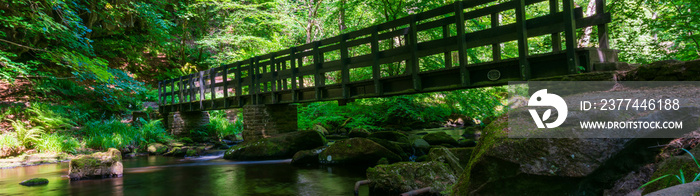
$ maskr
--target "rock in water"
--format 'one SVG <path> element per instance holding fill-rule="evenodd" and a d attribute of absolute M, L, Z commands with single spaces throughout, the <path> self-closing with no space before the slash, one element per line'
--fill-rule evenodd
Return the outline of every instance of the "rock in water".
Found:
<path fill-rule="evenodd" d="M 50 182 L 47 179 L 43 178 L 31 178 L 33 179 L 25 180 L 18 184 L 26 186 L 31 186 L 47 184 Z"/>
<path fill-rule="evenodd" d="M 396 193 L 401 193 L 426 187 L 431 187 L 431 194 L 437 194 L 446 190 L 456 182 L 457 177 L 447 165 L 443 163 L 434 161 L 428 162 L 401 162 L 388 165 L 378 165 L 375 167 L 367 169 L 367 177 L 371 182 L 370 187 L 376 191 Z"/>
<path fill-rule="evenodd" d="M 74 159 L 69 162 L 69 176 L 71 180 L 94 179 L 116 177 L 121 177 L 123 174 L 123 166 L 121 162 L 122 158 L 119 150 L 110 147 L 107 152 L 98 152 L 91 155 L 82 155 Z"/>
<path fill-rule="evenodd" d="M 251 143 L 234 146 L 227 150 L 224 156 L 225 159 L 236 160 L 255 160 L 278 159 L 283 159 L 292 158 L 295 153 L 299 151 L 313 149 L 325 145 L 326 140 L 318 131 L 298 131 L 287 133 L 274 137 L 261 139 Z"/>
<path fill-rule="evenodd" d="M 324 164 L 345 164 L 368 165 L 373 165 L 377 163 L 379 159 L 386 158 L 390 162 L 395 162 L 401 160 L 401 157 L 388 149 L 371 140 L 363 138 L 352 138 L 345 140 L 339 141 L 330 146 L 319 154 L 320 162 Z"/>
<path fill-rule="evenodd" d="M 436 145 L 447 144 L 454 146 L 458 146 L 458 142 L 453 138 L 449 135 L 444 132 L 437 132 L 435 133 L 431 133 L 426 135 L 421 139 L 423 139 L 427 142 L 432 145 Z"/>
<path fill-rule="evenodd" d="M 408 138 L 405 134 L 395 131 L 380 131 L 371 134 L 367 137 L 373 138 L 377 138 L 392 141 L 405 143 L 409 143 L 409 139 Z"/>
<path fill-rule="evenodd" d="M 348 133 L 348 137 L 352 138 L 355 137 L 361 137 L 365 138 L 369 136 L 370 134 L 370 132 L 364 129 L 356 128 L 354 129 L 353 129 Z"/>
<path fill-rule="evenodd" d="M 318 155 L 327 147 L 320 147 L 315 149 L 309 150 L 305 150 L 299 151 L 295 153 L 292 159 L 291 164 L 304 166 L 305 165 L 310 165 L 319 164 L 319 157 Z"/>
<path fill-rule="evenodd" d="M 150 153 L 148 154 L 157 155 L 162 154 L 166 152 L 167 152 L 168 148 L 167 146 L 159 143 L 153 143 L 148 145 L 147 150 Z"/>

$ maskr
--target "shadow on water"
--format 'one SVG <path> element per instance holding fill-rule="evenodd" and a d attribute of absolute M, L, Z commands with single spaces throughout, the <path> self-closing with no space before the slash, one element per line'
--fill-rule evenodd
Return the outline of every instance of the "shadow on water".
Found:
<path fill-rule="evenodd" d="M 296 167 L 289 164 L 290 160 L 248 161 L 232 161 L 221 159 L 224 151 L 219 151 L 199 157 L 185 158 L 186 159 L 157 156 L 140 157 L 123 160 L 125 175 L 121 178 L 76 181 L 72 182 L 66 177 L 68 164 L 64 163 L 7 169 L 0 170 L 0 195 L 157 195 L 352 195 L 354 182 L 365 179 L 365 168 L 331 167 Z M 36 177 L 47 178 L 51 182 L 47 185 L 34 187 L 25 187 L 18 184 L 20 181 Z M 368 189 L 366 185 L 361 191 L 361 195 L 368 195 Z"/>

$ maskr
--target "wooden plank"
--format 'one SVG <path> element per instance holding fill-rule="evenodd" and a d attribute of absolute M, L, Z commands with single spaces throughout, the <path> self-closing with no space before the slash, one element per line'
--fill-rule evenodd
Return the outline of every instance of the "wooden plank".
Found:
<path fill-rule="evenodd" d="M 598 47 L 602 49 L 608 49 L 609 47 L 609 43 L 608 30 L 607 23 L 605 23 L 597 25 L 599 46 Z M 601 15 L 606 12 L 605 11 L 605 0 L 595 0 L 596 6 L 596 15 Z"/>
<path fill-rule="evenodd" d="M 552 52 L 556 52 L 561 51 L 561 37 L 559 33 L 559 32 L 555 33 L 550 34 L 552 41 Z M 559 12 L 559 3 L 558 5 L 559 0 L 549 0 L 549 7 L 550 11 L 549 14 L 555 14 Z"/>
<path fill-rule="evenodd" d="M 492 59 L 493 61 L 497 61 L 501 60 L 501 47 L 500 43 L 496 43 L 492 44 Z M 491 16 L 490 21 L 491 19 L 491 28 L 494 28 L 500 26 L 500 14 L 498 13 L 492 13 Z"/>
<path fill-rule="evenodd" d="M 372 69 L 372 78 L 374 82 L 374 86 L 376 94 L 380 96 L 383 95 L 383 88 L 380 82 L 380 76 L 381 78 L 380 72 L 380 68 L 379 59 L 380 57 L 378 41 L 379 41 L 378 36 L 378 28 L 375 28 L 372 32 L 372 37 L 371 35 L 372 40 L 371 45 L 371 54 L 373 58 Z"/>
<path fill-rule="evenodd" d="M 468 62 L 467 58 L 466 49 L 467 49 L 465 41 L 465 23 L 464 16 L 463 12 L 464 12 L 463 2 L 461 1 L 455 3 L 455 16 L 457 32 L 457 39 L 459 61 L 461 85 L 466 86 L 472 85 L 470 83 L 470 75 L 469 71 L 467 67 Z"/>
<path fill-rule="evenodd" d="M 445 49 L 443 53 L 444 57 L 445 67 L 446 68 L 452 67 L 452 54 L 451 50 L 449 50 Z M 448 25 L 444 25 L 443 27 L 442 25 L 442 39 L 445 39 L 450 37 L 450 30 Z"/>
<path fill-rule="evenodd" d="M 520 73 L 523 80 L 529 80 L 531 77 L 530 69 L 530 65 L 527 59 L 529 55 L 528 39 L 527 30 L 527 26 L 525 12 L 525 0 L 514 0 L 518 3 L 515 10 L 516 14 L 516 27 L 518 38 L 518 54 Z"/>
<path fill-rule="evenodd" d="M 579 60 L 576 55 L 575 51 L 576 45 L 576 24 L 574 10 L 574 4 L 573 0 L 563 0 L 564 23 L 565 29 L 564 27 L 565 38 L 566 44 L 565 42 L 567 57 L 567 62 L 569 73 L 573 74 L 576 73 L 579 65 Z"/>
<path fill-rule="evenodd" d="M 411 16 L 409 29 L 410 29 L 409 37 L 409 41 L 408 45 L 410 49 L 410 57 L 407 62 L 407 68 L 412 77 L 413 85 L 413 89 L 417 91 L 422 91 L 422 82 L 420 77 L 418 74 L 420 71 L 419 63 L 419 59 L 417 55 L 418 38 L 416 24 L 416 15 Z"/>

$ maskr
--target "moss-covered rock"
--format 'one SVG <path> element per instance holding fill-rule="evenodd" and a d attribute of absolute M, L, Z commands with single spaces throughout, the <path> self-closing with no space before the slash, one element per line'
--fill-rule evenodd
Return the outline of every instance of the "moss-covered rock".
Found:
<path fill-rule="evenodd" d="M 695 181 L 697 182 L 689 182 L 685 184 L 676 185 L 671 187 L 667 188 L 647 194 L 644 195 L 647 196 L 682 196 L 680 195 L 696 196 L 700 195 L 700 181 Z"/>
<path fill-rule="evenodd" d="M 82 155 L 74 159 L 69 162 L 69 176 L 71 180 L 77 180 L 99 178 L 121 177 L 123 174 L 123 166 L 121 162 L 122 158 L 119 150 L 111 148 L 106 152 L 98 152 L 91 155 Z"/>
<path fill-rule="evenodd" d="M 447 190 L 456 182 L 457 178 L 446 164 L 434 161 L 428 162 L 400 162 L 388 165 L 378 165 L 372 168 L 367 169 L 367 176 L 371 183 L 369 184 L 371 189 L 382 192 L 401 193 L 427 187 L 431 187 L 431 194 L 437 194 Z"/>
<path fill-rule="evenodd" d="M 370 134 L 370 132 L 364 129 L 354 128 L 356 129 L 352 129 L 348 134 L 348 137 L 352 138 L 355 137 L 360 137 L 365 138 L 369 136 Z"/>
<path fill-rule="evenodd" d="M 447 148 L 455 157 L 459 159 L 459 164 L 464 168 L 468 164 L 472 153 L 474 149 L 473 147 L 470 147 L 466 148 Z"/>
<path fill-rule="evenodd" d="M 371 140 L 363 138 L 353 138 L 345 140 L 339 141 L 327 148 L 318 155 L 322 164 L 344 164 L 367 165 L 371 165 L 376 164 L 379 159 L 386 158 L 391 162 L 396 162 L 401 160 L 400 156 L 394 153 L 388 149 Z"/>
<path fill-rule="evenodd" d="M 655 179 L 662 176 L 669 174 L 676 175 L 680 176 L 680 169 L 684 172 L 684 177 L 686 182 L 692 182 L 694 177 L 696 173 L 700 173 L 700 168 L 697 166 L 695 161 L 690 156 L 686 155 L 684 156 L 676 156 L 670 157 L 664 160 L 658 164 L 657 168 L 652 175 L 650 179 Z M 675 176 L 669 176 L 648 185 L 644 189 L 643 193 L 646 194 L 680 184 Z"/>
<path fill-rule="evenodd" d="M 430 144 L 426 141 L 420 138 L 416 139 L 414 139 L 412 143 L 414 148 L 416 152 L 414 153 L 417 155 L 424 155 L 428 153 L 430 149 Z"/>
<path fill-rule="evenodd" d="M 430 133 L 426 135 L 421 139 L 423 139 L 427 142 L 432 145 L 435 145 L 448 144 L 452 146 L 457 146 L 458 142 L 453 138 L 451 136 L 444 132 L 436 132 L 434 133 Z"/>
<path fill-rule="evenodd" d="M 156 155 L 162 154 L 166 152 L 167 152 L 168 148 L 167 146 L 160 143 L 153 143 L 148 145 L 147 150 L 149 154 Z"/>
<path fill-rule="evenodd" d="M 291 164 L 296 165 L 305 166 L 319 164 L 319 156 L 320 152 L 324 150 L 327 147 L 323 146 L 325 147 L 320 147 L 315 149 L 309 150 L 303 150 L 296 152 L 292 158 Z"/>
<path fill-rule="evenodd" d="M 654 150 L 647 148 L 659 140 L 637 140 L 618 138 L 591 139 L 569 138 L 508 138 L 508 120 L 505 116 L 499 118 L 484 129 L 482 136 L 471 154 L 470 160 L 453 190 L 454 195 L 553 195 L 603 194 L 604 188 L 629 172 L 654 159 Z"/>
<path fill-rule="evenodd" d="M 444 163 L 448 164 L 455 174 L 460 174 L 463 172 L 463 168 L 460 164 L 459 160 L 451 151 L 446 148 L 442 147 L 443 148 L 434 148 L 430 150 L 429 154 L 430 160 Z"/>
<path fill-rule="evenodd" d="M 20 185 L 29 186 L 42 185 L 47 184 L 49 183 L 48 179 L 44 178 L 31 178 L 33 179 L 26 180 L 19 183 Z"/>
<path fill-rule="evenodd" d="M 254 160 L 277 159 L 292 158 L 295 153 L 301 150 L 307 150 L 316 148 L 325 145 L 326 140 L 319 132 L 313 131 L 299 131 L 295 132 L 287 133 L 274 137 L 261 139 L 254 142 L 241 145 L 234 146 L 227 150 L 224 156 L 225 159 L 236 160 Z"/>
<path fill-rule="evenodd" d="M 408 139 L 407 135 L 404 134 L 396 131 L 381 131 L 370 134 L 368 137 L 371 138 L 377 138 L 392 141 L 405 143 L 409 143 L 409 139 Z"/>
<path fill-rule="evenodd" d="M 377 143 L 390 150 L 401 157 L 401 159 L 407 161 L 410 155 L 409 154 L 405 152 L 405 148 L 410 148 L 410 146 L 408 146 L 408 144 L 391 141 L 372 137 L 373 138 L 368 138 L 371 140 Z"/>

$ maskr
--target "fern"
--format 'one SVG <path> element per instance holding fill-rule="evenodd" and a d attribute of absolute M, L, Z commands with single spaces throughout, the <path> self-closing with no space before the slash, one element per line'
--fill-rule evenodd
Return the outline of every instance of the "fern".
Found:
<path fill-rule="evenodd" d="M 17 139 L 20 144 L 21 145 L 28 148 L 37 143 L 41 141 L 40 137 L 44 130 L 40 127 L 36 127 L 28 128 L 25 125 L 25 124 L 20 121 L 12 121 L 11 119 L 11 124 L 14 129 L 15 130 Z"/>

